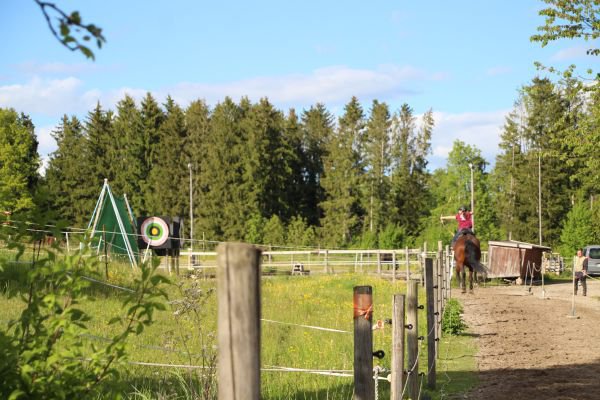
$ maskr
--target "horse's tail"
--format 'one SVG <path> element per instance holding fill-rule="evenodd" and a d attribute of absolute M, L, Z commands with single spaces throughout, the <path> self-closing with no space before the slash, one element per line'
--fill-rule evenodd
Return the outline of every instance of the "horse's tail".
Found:
<path fill-rule="evenodd" d="M 486 274 L 490 271 L 488 271 L 487 267 L 480 263 L 479 258 L 481 257 L 477 257 L 477 251 L 479 250 L 475 244 L 471 240 L 467 240 L 465 244 L 465 257 L 469 263 L 466 263 L 473 268 L 475 272 L 482 274 Z"/>

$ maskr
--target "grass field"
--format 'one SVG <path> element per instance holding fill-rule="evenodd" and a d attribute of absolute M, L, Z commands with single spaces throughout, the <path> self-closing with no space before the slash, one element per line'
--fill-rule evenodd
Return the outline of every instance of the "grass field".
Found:
<path fill-rule="evenodd" d="M 341 370 L 352 375 L 353 364 L 352 307 L 353 286 L 368 285 L 373 286 L 374 320 L 391 318 L 392 294 L 406 292 L 404 282 L 394 283 L 367 275 L 346 274 L 322 276 L 269 276 L 262 279 L 262 318 L 276 322 L 262 322 L 261 375 L 261 397 L 267 399 L 352 399 L 353 377 L 326 376 L 299 372 L 283 372 L 280 367 L 317 370 Z M 169 302 L 167 310 L 156 314 L 155 323 L 130 341 L 128 362 L 120 367 L 119 378 L 108 383 L 128 398 L 179 399 L 216 398 L 216 384 L 214 376 L 216 365 L 216 302 L 215 280 L 203 280 L 193 275 L 181 278 L 171 277 L 173 283 L 168 286 Z M 476 384 L 475 347 L 471 337 L 466 336 L 444 336 L 441 340 L 436 391 L 428 392 L 433 399 L 444 398 L 449 394 L 463 391 Z M 89 333 L 86 338 L 91 346 L 100 344 L 117 332 L 117 325 L 107 325 L 112 317 L 122 314 L 122 301 L 126 292 L 94 283 L 81 307 L 93 317 L 88 323 Z M 8 294 L 23 291 L 21 280 L 28 264 L 7 264 L 0 276 L 0 318 L 2 329 L 6 329 L 8 320 L 17 318 L 25 304 L 18 296 L 9 298 Z M 384 350 L 387 356 L 373 362 L 390 369 L 391 329 L 387 325 L 384 330 L 374 331 L 374 350 Z M 128 266 L 110 265 L 109 282 L 126 288 L 131 281 L 132 273 Z M 138 365 L 142 362 L 194 366 L 203 368 L 181 368 Z M 379 381 L 379 398 L 389 398 L 389 382 Z M 426 345 L 423 341 L 420 352 L 420 372 L 426 372 Z M 419 313 L 419 334 L 426 336 L 426 317 L 422 309 Z M 302 327 L 297 325 L 307 325 L 341 330 L 349 333 L 332 332 Z M 425 304 L 424 291 L 420 289 L 419 304 Z M 99 270 L 96 278 L 104 280 L 104 270 Z"/>

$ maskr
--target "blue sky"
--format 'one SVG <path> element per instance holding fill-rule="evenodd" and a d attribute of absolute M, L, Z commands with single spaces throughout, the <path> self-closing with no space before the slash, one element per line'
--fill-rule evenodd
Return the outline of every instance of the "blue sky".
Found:
<path fill-rule="evenodd" d="M 39 7 L 31 0 L 1 0 L 0 8 L 0 107 L 11 107 L 32 116 L 40 142 L 40 153 L 45 156 L 56 148 L 50 133 L 63 114 L 85 116 L 99 100 L 105 108 L 112 108 L 127 93 L 139 99 L 149 90 L 162 102 L 169 93 L 184 108 L 192 100 L 202 98 L 212 105 L 228 95 L 237 100 L 245 94 L 254 100 L 267 96 L 279 109 L 295 108 L 301 110 L 320 101 L 338 115 L 353 95 L 358 97 L 367 111 L 373 99 L 387 102 L 394 111 L 407 102 L 418 115 L 432 108 L 436 122 L 432 140 L 431 168 L 443 166 L 454 139 L 459 139 L 480 149 L 487 160 L 493 163 L 503 122 L 518 96 L 518 90 L 536 75 L 535 61 L 563 68 L 570 64 L 586 67 L 593 66 L 600 59 L 585 56 L 585 43 L 568 41 L 552 44 L 543 49 L 528 39 L 544 21 L 537 13 L 545 4 L 540 0 L 374 1 L 242 1 L 75 1 L 57 0 L 57 5 L 68 11 L 79 10 L 85 22 L 102 26 L 107 42 L 92 62 L 62 47 L 50 33 Z"/>

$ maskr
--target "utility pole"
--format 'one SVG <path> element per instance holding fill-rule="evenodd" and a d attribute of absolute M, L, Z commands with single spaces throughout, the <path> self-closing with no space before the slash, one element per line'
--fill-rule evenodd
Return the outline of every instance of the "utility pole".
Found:
<path fill-rule="evenodd" d="M 192 174 L 192 164 L 188 162 L 189 176 L 189 193 L 190 201 L 189 199 L 190 207 L 189 211 L 190 215 L 190 265 L 191 267 L 191 262 L 193 255 L 192 256 L 193 246 L 193 192 L 193 188 L 192 181 L 193 183 Z"/>
<path fill-rule="evenodd" d="M 539 244 L 541 247 L 542 243 L 542 203 L 541 198 L 542 194 L 541 187 L 541 149 L 538 153 L 538 209 L 539 231 Z"/>
<path fill-rule="evenodd" d="M 475 231 L 475 219 L 473 213 L 474 215 L 474 177 L 473 164 L 469 162 L 470 174 L 470 182 L 471 198 L 471 202 L 470 206 L 472 215 L 471 216 L 473 226 L 472 229 L 474 233 Z"/>

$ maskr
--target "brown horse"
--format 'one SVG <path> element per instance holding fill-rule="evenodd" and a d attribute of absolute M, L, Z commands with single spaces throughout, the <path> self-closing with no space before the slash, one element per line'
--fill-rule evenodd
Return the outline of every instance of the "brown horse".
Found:
<path fill-rule="evenodd" d="M 480 263 L 481 253 L 479 240 L 472 233 L 467 233 L 458 237 L 453 247 L 456 269 L 456 273 L 462 293 L 466 293 L 466 273 L 465 268 L 469 268 L 469 288 L 472 293 L 473 289 L 473 272 L 487 274 L 487 270 L 485 266 Z"/>

